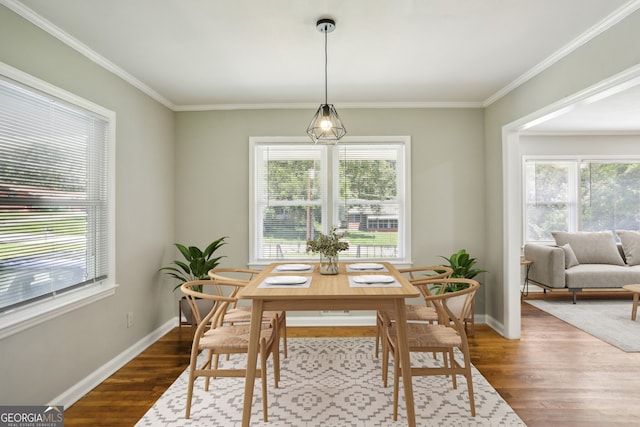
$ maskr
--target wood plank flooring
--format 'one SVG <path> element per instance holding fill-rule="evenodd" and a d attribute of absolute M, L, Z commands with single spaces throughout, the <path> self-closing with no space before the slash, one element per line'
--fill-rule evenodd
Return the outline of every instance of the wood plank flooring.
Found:
<path fill-rule="evenodd" d="M 640 370 L 640 353 L 626 353 L 587 334 L 523 302 L 522 307 L 522 338 L 518 340 L 507 340 L 485 325 L 476 325 L 475 335 L 470 342 L 473 363 L 523 420 L 529 426 L 574 426 L 587 427 L 640 425 L 640 388 L 637 383 Z M 65 426 L 133 426 L 188 365 L 190 346 L 189 328 L 176 328 L 65 411 Z M 350 328 L 289 328 L 289 337 L 358 336 L 374 336 L 374 327 Z M 555 294 L 551 298 L 571 298 Z M 530 298 L 541 297 L 530 293 Z"/>

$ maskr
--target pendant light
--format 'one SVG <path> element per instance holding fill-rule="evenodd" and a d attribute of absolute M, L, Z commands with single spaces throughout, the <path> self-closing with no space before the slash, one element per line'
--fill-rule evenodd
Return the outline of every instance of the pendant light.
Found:
<path fill-rule="evenodd" d="M 334 145 L 346 134 L 346 130 L 333 104 L 328 104 L 327 99 L 327 34 L 335 29 L 335 20 L 325 18 L 317 21 L 316 27 L 319 32 L 324 33 L 325 41 L 325 103 L 321 104 L 310 123 L 307 129 L 307 133 L 315 144 L 321 144 Z"/>

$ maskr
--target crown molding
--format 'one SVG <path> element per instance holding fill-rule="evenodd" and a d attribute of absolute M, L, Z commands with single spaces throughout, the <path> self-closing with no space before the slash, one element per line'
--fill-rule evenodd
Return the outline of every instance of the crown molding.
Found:
<path fill-rule="evenodd" d="M 460 102 L 382 102 L 338 103 L 334 104 L 337 109 L 409 109 L 414 108 L 418 109 L 431 108 L 483 108 L 482 102 L 468 101 Z M 178 105 L 174 106 L 173 110 L 182 112 L 191 111 L 233 110 L 249 110 L 272 109 L 318 109 L 318 103 L 257 103 L 255 104 L 218 104 L 196 105 Z"/>
<path fill-rule="evenodd" d="M 106 58 L 102 56 L 72 36 L 42 17 L 19 1 L 17 0 L 0 0 L 0 4 L 2 4 L 14 12 L 59 40 L 97 64 L 112 73 L 121 78 L 168 108 L 174 110 L 175 106 L 170 101 L 148 86 Z"/>
<path fill-rule="evenodd" d="M 487 107 L 548 68 L 586 43 L 597 36 L 615 25 L 640 8 L 640 0 L 632 0 L 627 3 L 593 26 L 585 32 L 523 74 L 488 98 L 482 103 L 483 107 Z"/>

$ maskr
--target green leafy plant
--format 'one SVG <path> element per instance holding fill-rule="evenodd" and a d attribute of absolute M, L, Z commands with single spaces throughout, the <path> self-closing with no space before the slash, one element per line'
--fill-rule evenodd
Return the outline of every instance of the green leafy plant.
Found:
<path fill-rule="evenodd" d="M 472 279 L 481 273 L 486 272 L 486 270 L 474 268 L 474 266 L 477 262 L 477 258 L 471 258 L 464 248 L 448 257 L 439 256 L 448 262 L 448 266 L 454 270 L 450 278 L 463 278 Z M 444 288 L 443 292 L 454 292 L 465 289 L 469 286 L 465 283 L 451 283 Z M 444 270 L 434 270 L 439 273 L 445 272 Z"/>
<path fill-rule="evenodd" d="M 194 280 L 209 280 L 208 271 L 219 265 L 220 259 L 226 256 L 221 256 L 213 257 L 214 253 L 222 246 L 226 244 L 225 240 L 229 237 L 225 236 L 214 241 L 206 247 L 204 251 L 195 246 L 187 246 L 177 243 L 174 244 L 184 257 L 184 261 L 180 260 L 176 260 L 171 263 L 176 266 L 169 266 L 159 269 L 180 282 L 174 287 L 174 291 L 180 287 L 183 283 Z M 196 287 L 192 288 L 200 293 L 202 290 L 202 286 Z"/>
<path fill-rule="evenodd" d="M 341 251 L 346 251 L 349 247 L 349 243 L 340 239 L 344 237 L 344 233 L 337 233 L 337 227 L 333 226 L 327 235 L 320 233 L 316 239 L 311 239 L 307 240 L 307 245 L 306 252 L 319 253 L 327 257 L 334 257 Z"/>

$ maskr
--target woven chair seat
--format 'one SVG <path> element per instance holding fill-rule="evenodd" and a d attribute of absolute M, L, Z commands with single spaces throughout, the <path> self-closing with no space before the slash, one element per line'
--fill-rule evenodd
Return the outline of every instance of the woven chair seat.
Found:
<path fill-rule="evenodd" d="M 458 347 L 462 345 L 461 337 L 453 328 L 442 325 L 434 324 L 407 323 L 408 344 L 410 348 L 428 348 L 451 347 Z M 391 339 L 396 340 L 396 330 L 394 326 L 389 327 L 389 335 Z"/>
<path fill-rule="evenodd" d="M 250 325 L 236 325 L 232 326 L 223 326 L 206 331 L 200 339 L 198 346 L 200 350 L 207 349 L 223 350 L 223 352 L 242 352 L 246 353 L 249 345 L 250 329 Z M 262 327 L 259 340 L 266 339 L 268 344 L 273 340 L 274 334 L 274 329 L 269 327 Z"/>
<path fill-rule="evenodd" d="M 224 316 L 224 323 L 246 323 L 250 322 L 251 318 L 251 306 L 241 306 L 231 309 L 227 310 Z M 264 311 L 262 318 L 263 322 L 269 322 L 277 315 L 280 319 L 283 315 L 283 311 Z"/>
<path fill-rule="evenodd" d="M 406 321 L 419 321 L 434 322 L 438 320 L 438 315 L 434 307 L 430 306 L 411 304 L 405 305 L 406 317 Z M 391 321 L 395 320 L 395 315 L 394 311 L 390 310 L 382 311 Z"/>

